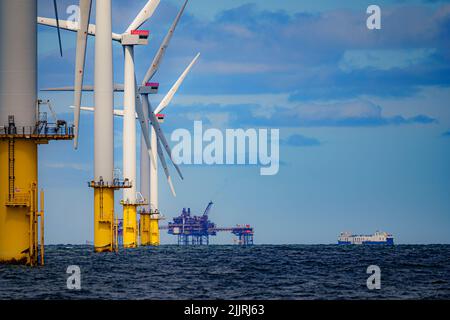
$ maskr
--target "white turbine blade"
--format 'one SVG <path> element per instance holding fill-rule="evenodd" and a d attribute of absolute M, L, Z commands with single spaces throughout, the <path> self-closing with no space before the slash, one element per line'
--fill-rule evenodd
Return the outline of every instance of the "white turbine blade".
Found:
<path fill-rule="evenodd" d="M 76 23 L 72 23 L 68 21 L 64 20 L 59 20 L 59 27 L 60 29 L 64 29 L 70 31 L 77 32 L 79 28 L 78 24 Z M 57 28 L 58 26 L 58 22 L 57 20 L 52 18 L 39 17 L 38 16 L 37 21 L 38 24 L 52 27 Z"/>
<path fill-rule="evenodd" d="M 149 118 L 151 124 L 154 128 L 158 138 L 161 142 L 169 157 L 173 165 L 177 171 L 181 179 L 183 180 L 184 178 L 178 166 L 173 159 L 171 150 L 166 138 L 152 109 L 150 103 L 148 99 L 148 95 L 145 95 L 143 98 L 144 109 L 146 107 L 148 108 Z"/>
<path fill-rule="evenodd" d="M 48 88 L 40 89 L 40 91 L 47 92 L 71 92 L 75 91 L 75 87 L 73 86 L 63 86 L 65 87 L 60 87 Z M 123 92 L 124 88 L 123 84 L 114 84 L 113 88 L 114 92 Z M 94 86 L 92 85 L 83 85 L 82 87 L 82 91 L 86 92 L 90 92 L 94 91 Z"/>
<path fill-rule="evenodd" d="M 136 113 L 140 124 L 142 135 L 143 135 L 152 164 L 156 167 L 156 160 L 153 153 L 151 146 L 151 143 L 149 135 L 149 123 L 148 119 L 145 114 L 143 108 L 139 95 L 136 95 Z"/>
<path fill-rule="evenodd" d="M 124 115 L 124 110 L 116 109 L 114 109 L 113 114 L 114 112 L 114 116 L 123 117 Z M 80 110 L 83 111 L 93 112 L 95 111 L 94 107 L 80 107 Z M 70 109 L 74 109 L 76 107 L 72 106 L 69 106 Z M 137 114 L 136 117 L 137 119 Z"/>
<path fill-rule="evenodd" d="M 57 87 L 40 89 L 40 91 L 47 92 L 71 92 L 75 91 L 75 87 L 73 86 L 65 86 L 63 87 Z M 87 91 L 92 91 L 94 90 L 94 86 L 90 85 L 83 85 L 82 87 L 82 91 L 89 92 Z"/>
<path fill-rule="evenodd" d="M 153 165 L 156 166 L 156 161 L 151 147 L 151 143 L 149 137 L 149 130 L 148 119 L 146 119 L 142 111 L 142 106 L 141 102 L 139 98 L 137 98 L 136 101 L 136 109 L 141 129 L 141 132 L 144 138 L 144 140 L 146 144 L 150 159 L 151 160 Z"/>
<path fill-rule="evenodd" d="M 92 0 L 80 0 L 80 27 L 77 33 L 76 58 L 74 92 L 74 148 L 77 149 L 78 147 L 79 127 L 81 101 L 85 64 L 87 43 L 88 31 L 91 10 Z"/>
<path fill-rule="evenodd" d="M 59 28 L 68 31 L 74 32 L 78 32 L 79 28 L 79 23 L 70 21 L 62 20 L 57 21 L 56 19 L 43 17 L 37 17 L 37 22 L 38 24 L 56 28 L 58 28 L 58 21 L 59 23 Z M 92 24 L 89 24 L 88 29 L 88 35 L 93 36 L 97 35 L 96 34 L 96 25 Z M 112 35 L 112 40 L 116 41 L 117 42 L 121 42 L 122 40 L 122 35 L 113 32 Z"/>
<path fill-rule="evenodd" d="M 183 13 L 188 2 L 188 0 L 186 0 L 184 4 L 180 10 L 172 25 L 162 43 L 153 61 L 144 78 L 142 85 L 144 85 L 153 78 L 154 75 L 157 71 L 161 63 L 163 57 L 169 44 L 172 37 L 179 21 Z"/>
<path fill-rule="evenodd" d="M 160 0 L 149 0 L 147 3 L 127 29 L 125 33 L 129 33 L 134 30 L 136 30 L 150 18 L 153 14 L 158 6 L 160 2 Z"/>
<path fill-rule="evenodd" d="M 159 114 L 160 113 L 169 105 L 173 98 L 175 94 L 176 93 L 186 77 L 200 56 L 199 52 L 197 55 L 183 73 L 163 99 L 155 110 L 155 114 Z"/>
<path fill-rule="evenodd" d="M 77 32 L 80 28 L 78 22 L 75 22 L 63 20 L 59 20 L 59 28 L 65 30 L 73 32 Z M 37 21 L 38 24 L 47 26 L 57 28 L 57 23 L 56 19 L 51 18 L 39 17 L 38 16 Z M 89 24 L 88 29 L 88 35 L 93 36 L 97 35 L 96 34 L 96 25 L 92 24 Z M 122 40 L 122 35 L 116 33 L 112 33 L 112 40 L 119 42 Z"/>
<path fill-rule="evenodd" d="M 80 107 L 80 110 L 85 111 L 93 112 L 95 111 L 94 107 Z M 74 108 L 72 105 L 71 108 Z"/>
<path fill-rule="evenodd" d="M 161 162 L 161 164 L 163 168 L 171 191 L 174 197 L 176 197 L 176 194 L 171 178 L 167 165 L 164 155 L 159 138 L 157 138 L 157 146 L 158 156 Z"/>

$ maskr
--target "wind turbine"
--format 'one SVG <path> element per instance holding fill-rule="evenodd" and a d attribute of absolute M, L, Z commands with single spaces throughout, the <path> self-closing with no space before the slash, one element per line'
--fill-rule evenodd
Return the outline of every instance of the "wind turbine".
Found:
<path fill-rule="evenodd" d="M 198 59 L 200 54 L 198 54 L 176 82 L 152 114 L 155 115 L 151 126 L 147 125 L 150 117 L 149 110 L 148 94 L 155 93 L 155 89 L 156 85 L 149 82 L 158 70 L 177 26 L 188 2 L 186 0 L 178 13 L 147 71 L 136 96 L 136 104 L 141 110 L 145 119 L 144 124 L 141 120 L 141 128 L 144 128 L 141 137 L 140 182 L 141 180 L 140 192 L 146 200 L 150 200 L 147 210 L 141 210 L 141 220 L 147 220 L 145 213 L 151 214 L 151 216 L 156 222 L 159 217 L 157 213 L 159 208 L 158 201 L 158 179 L 157 164 L 150 160 L 147 150 L 147 146 L 149 143 L 149 137 L 151 137 L 151 150 L 158 150 L 158 155 L 171 191 L 174 196 L 176 195 L 166 161 L 164 156 L 162 147 L 154 126 L 160 126 L 157 120 L 159 112 L 163 111 L 171 101 L 176 92 L 195 63 Z M 124 116 L 124 111 L 115 109 L 114 114 L 117 116 Z M 164 148 L 170 155 L 167 142 L 163 136 Z M 93 111 L 95 108 L 83 107 L 82 110 L 89 111 Z M 157 224 L 153 228 L 154 232 L 160 232 Z M 58 89 L 48 89 L 51 90 L 71 90 L 67 87 Z M 141 109 L 141 96 L 142 96 L 145 107 Z M 176 165 L 175 167 L 181 178 L 182 176 L 180 170 Z M 149 242 L 141 238 L 141 243 L 145 244 Z M 155 242 L 159 243 L 159 234 L 156 238 Z M 120 91 L 120 86 L 117 86 L 117 90 Z M 139 119 L 138 115 L 135 116 Z"/>
<path fill-rule="evenodd" d="M 140 211 L 141 217 L 141 226 L 148 224 L 149 234 L 147 243 L 141 234 L 141 242 L 150 245 L 160 245 L 159 222 L 162 218 L 159 211 L 158 194 L 158 166 L 153 164 L 149 161 L 141 145 L 141 193 L 149 197 L 151 199 L 147 210 Z M 164 148 L 168 148 L 167 141 L 160 138 L 161 129 L 159 124 L 160 118 L 160 114 L 170 103 L 173 97 L 189 72 L 200 56 L 200 52 L 190 64 L 160 103 L 157 108 L 153 111 L 150 104 L 148 94 L 142 94 L 143 103 L 152 125 L 151 132 L 152 147 L 157 149 L 159 157 L 172 193 L 175 194 L 168 169 L 164 158 L 161 144 L 163 144 Z M 141 230 L 145 228 L 141 227 Z"/>
<path fill-rule="evenodd" d="M 114 141 L 113 118 L 114 95 L 113 92 L 113 58 L 111 38 L 112 20 L 112 9 L 111 0 L 96 0 L 96 29 L 95 54 L 94 99 L 96 108 L 94 114 L 94 179 L 89 186 L 94 188 L 94 248 L 96 252 L 110 251 L 114 251 L 114 227 L 115 223 L 114 210 L 114 191 L 122 186 L 113 176 L 114 168 Z M 77 52 L 79 44 L 81 43 L 77 43 Z"/>
<path fill-rule="evenodd" d="M 150 0 L 139 13 L 123 34 L 121 43 L 123 47 L 124 55 L 124 105 L 123 128 L 123 175 L 133 183 L 131 189 L 124 189 L 123 200 L 120 202 L 123 206 L 123 245 L 127 248 L 132 248 L 138 245 L 137 207 L 146 203 L 137 199 L 136 184 L 137 180 L 136 173 L 136 89 L 135 71 L 134 50 L 134 45 L 147 45 L 148 31 L 138 31 L 138 28 L 148 20 L 154 13 L 160 1 L 158 0 Z M 148 151 L 153 162 L 155 162 L 151 148 L 149 145 Z"/>
<path fill-rule="evenodd" d="M 161 123 L 164 118 L 164 115 L 160 113 L 170 104 L 174 96 L 190 71 L 200 57 L 200 53 L 198 53 L 171 88 L 151 114 L 145 112 L 145 116 L 152 125 L 151 131 L 155 130 L 153 122 Z M 176 196 L 176 194 L 163 153 L 158 152 L 159 157 L 166 175 L 170 189 L 173 195 Z M 156 174 L 154 175 L 146 174 L 142 175 L 142 157 L 141 160 L 141 183 L 146 180 L 150 185 L 149 177 L 157 178 Z M 148 159 L 148 155 L 145 143 L 145 138 L 142 136 L 141 145 L 141 155 L 146 157 Z M 114 109 L 114 115 L 123 118 L 125 117 L 125 110 Z M 156 133 L 151 135 L 153 145 L 153 140 L 157 141 L 154 149 L 158 149 L 158 143 L 161 143 L 160 139 Z M 79 107 L 83 111 L 94 112 L 95 108 L 93 107 Z M 141 95 L 148 101 L 148 93 L 142 93 Z M 139 121 L 139 116 L 135 112 L 135 119 Z M 144 196 L 148 193 L 143 191 L 141 186 L 141 192 Z M 157 194 L 157 181 L 154 190 Z M 151 202 L 154 206 L 157 210 L 157 206 L 155 203 Z M 144 102 L 145 106 L 150 104 L 148 102 Z M 157 170 L 157 165 L 152 169 Z M 160 151 L 162 151 L 162 147 L 160 145 Z M 154 118 L 150 118 L 153 114 Z M 150 109 L 147 106 L 147 111 Z M 161 131 L 160 125 L 159 130 Z M 149 163 L 148 160 L 145 162 Z M 169 149 L 169 153 L 171 153 Z"/>
<path fill-rule="evenodd" d="M 87 35 L 96 36 L 97 32 L 97 26 L 89 23 L 92 0 L 80 0 L 80 14 L 79 21 L 75 22 L 50 18 L 40 17 L 37 18 L 38 25 L 39 24 L 78 33 L 77 34 L 77 39 L 76 62 L 74 87 L 57 88 L 53 88 L 45 91 L 74 91 L 74 114 L 75 136 L 74 145 L 75 149 L 78 147 L 79 125 L 81 98 L 81 91 L 92 91 L 95 89 L 91 86 L 83 86 L 83 81 L 86 51 L 87 41 Z M 137 29 L 150 18 L 159 4 L 160 0 L 149 0 L 133 21 L 125 32 L 121 34 L 111 32 L 111 36 L 112 40 L 121 43 L 123 47 L 130 46 L 132 47 L 137 44 L 147 44 L 148 35 L 148 31 L 138 31 Z M 124 91 L 124 87 L 120 86 L 114 85 L 114 91 Z"/>
<path fill-rule="evenodd" d="M 66 87 L 45 89 L 44 91 L 75 91 L 74 108 L 76 132 L 79 123 L 79 119 L 81 100 L 81 91 L 93 91 L 93 86 L 83 86 L 84 62 L 85 58 L 87 37 L 89 35 L 96 36 L 96 26 L 89 23 L 89 14 L 82 14 L 90 11 L 91 0 L 80 0 L 80 9 L 81 15 L 79 23 L 73 23 L 69 21 L 50 19 L 52 18 L 37 17 L 38 24 L 54 27 L 58 26 L 62 29 L 78 33 L 77 42 L 77 58 L 75 87 Z M 147 95 L 151 93 L 156 93 L 155 89 L 149 86 L 149 82 L 157 71 L 178 23 L 189 0 L 186 0 L 175 19 L 158 51 L 139 88 L 139 93 L 135 93 L 135 99 L 138 109 L 137 111 L 143 134 L 146 130 L 146 120 L 143 119 L 147 110 L 142 110 L 142 105 L 140 101 L 140 94 Z M 124 34 L 111 33 L 112 40 L 121 43 L 125 51 L 127 47 L 132 47 L 137 44 L 146 44 L 146 39 L 149 33 L 133 29 L 141 26 L 154 12 L 160 0 L 149 0 L 145 6 L 130 25 Z M 134 69 L 134 60 L 131 64 L 131 55 L 125 53 L 125 65 L 129 64 L 129 68 L 125 71 L 125 85 L 120 85 L 114 84 L 113 90 L 116 92 L 124 91 L 124 107 L 132 105 L 131 99 L 129 93 L 134 90 L 127 79 L 131 79 L 131 74 L 130 69 Z M 155 166 L 156 162 L 152 152 L 152 146 L 156 150 L 156 143 L 151 144 L 148 134 L 141 135 L 145 143 L 141 144 L 146 146 L 152 165 Z M 174 189 L 171 182 L 169 182 L 174 195 L 175 195 Z M 132 117 L 133 112 L 129 112 L 129 117 Z"/>
<path fill-rule="evenodd" d="M 150 199 L 148 210 L 141 210 L 141 244 L 146 245 L 159 243 L 159 236 L 153 238 L 149 235 L 142 240 L 142 232 L 150 232 L 148 226 L 156 223 L 156 226 L 153 226 L 153 233 L 158 226 L 156 221 L 160 220 L 158 206 L 158 187 L 157 166 L 152 166 L 146 150 L 144 138 L 141 139 L 141 179 L 140 192 L 146 199 Z M 161 122 L 164 117 L 161 113 L 171 102 L 174 96 L 191 70 L 194 65 L 200 57 L 199 52 L 161 101 L 153 113 L 156 116 L 152 119 Z M 152 133 L 152 143 L 157 142 L 155 147 L 158 151 L 159 158 L 170 186 L 173 193 L 175 193 L 173 186 L 171 182 L 170 175 L 164 156 L 163 151 L 156 133 Z M 124 111 L 115 109 L 113 115 L 120 117 L 124 117 Z M 94 112 L 95 108 L 91 107 L 81 107 L 82 111 Z M 134 118 L 138 119 L 137 113 Z M 154 130 L 152 125 L 152 132 Z"/>
<path fill-rule="evenodd" d="M 135 247 L 137 244 L 137 220 L 136 207 L 144 203 L 136 197 L 136 148 L 135 91 L 136 87 L 135 82 L 134 49 L 134 45 L 147 45 L 149 32 L 137 29 L 151 17 L 159 4 L 160 0 L 149 0 L 123 34 L 119 35 L 110 33 L 109 41 L 114 40 L 119 40 L 123 47 L 124 55 L 124 111 L 123 134 L 123 175 L 132 185 L 128 188 L 124 188 L 123 192 L 124 196 L 122 202 L 123 207 L 124 229 L 124 239 L 123 243 L 125 247 Z M 78 25 L 63 20 L 60 24 L 63 28 L 78 32 L 77 45 L 76 74 L 74 92 L 75 92 L 74 107 L 75 128 L 76 136 L 78 136 L 78 128 L 80 113 L 81 97 L 84 68 L 84 62 L 86 51 L 87 34 L 98 36 L 98 26 L 90 25 L 88 19 L 82 19 Z M 53 26 L 59 22 L 52 19 L 38 18 L 38 23 Z M 84 7 L 80 1 L 80 11 L 83 12 L 83 8 L 86 8 L 89 1 L 84 1 Z M 153 162 L 155 161 L 150 148 L 147 149 Z M 77 139 L 74 146 L 77 147 Z"/>
<path fill-rule="evenodd" d="M 39 24 L 47 25 L 77 32 L 76 61 L 74 93 L 74 107 L 75 130 L 76 138 L 79 134 L 79 117 L 87 41 L 87 35 L 96 35 L 95 48 L 95 64 L 94 97 L 95 101 L 94 124 L 94 179 L 88 185 L 94 189 L 94 247 L 96 252 L 113 251 L 114 242 L 113 231 L 115 226 L 114 211 L 114 191 L 118 189 L 128 189 L 132 187 L 127 177 L 124 182 L 114 177 L 114 159 L 113 102 L 114 98 L 112 46 L 111 38 L 121 41 L 129 39 L 132 35 L 117 35 L 112 33 L 112 7 L 111 0 L 96 0 L 96 26 L 89 24 L 92 0 L 80 0 L 80 20 L 76 23 L 38 17 L 37 20 Z M 139 19 L 144 21 L 148 15 L 149 8 L 148 4 L 133 23 L 139 23 Z M 77 139 L 74 146 L 77 147 Z M 135 34 L 135 38 L 140 36 Z"/>
<path fill-rule="evenodd" d="M 153 77 L 158 70 L 172 38 L 176 28 L 187 5 L 188 0 L 186 0 L 178 13 L 156 54 L 142 81 L 141 85 L 138 90 L 136 97 L 137 106 L 141 104 L 141 96 L 144 100 L 148 100 L 148 93 L 152 93 L 147 90 Z M 157 142 L 155 129 L 151 126 L 151 146 L 152 150 L 157 149 Z M 147 130 L 147 133 L 143 132 L 141 139 L 141 154 L 145 154 L 143 147 L 149 143 L 146 140 L 149 135 Z M 176 196 L 170 176 L 166 170 L 165 170 L 168 183 L 173 195 Z M 183 81 L 193 64 L 192 64 L 179 79 L 180 85 Z M 144 116 L 148 119 L 148 107 L 143 109 Z M 165 98 L 172 100 L 173 94 L 170 97 L 171 90 Z M 154 168 L 157 168 L 156 163 L 150 161 L 150 165 Z M 142 161 L 141 159 L 141 173 L 142 171 Z M 177 166 L 176 168 L 182 178 Z M 149 105 L 146 101 L 143 102 Z"/>
<path fill-rule="evenodd" d="M 149 101 L 148 93 L 141 93 L 142 102 L 152 125 L 151 132 L 152 145 L 155 145 L 159 156 L 160 154 L 160 159 L 163 159 L 162 150 L 168 148 L 167 140 L 163 136 L 161 137 L 158 132 L 162 132 L 160 125 L 159 116 L 164 109 L 169 105 L 175 94 L 192 68 L 200 57 L 200 53 L 198 53 L 192 61 L 159 104 L 157 108 L 153 111 Z M 151 175 L 145 174 L 145 176 L 150 177 L 150 185 L 152 186 L 150 189 L 150 205 L 153 205 L 155 209 L 158 209 L 157 199 L 157 166 L 153 166 L 150 162 Z M 165 165 L 165 161 L 161 160 L 169 185 L 174 196 L 176 195 L 167 166 Z M 156 199 L 152 202 L 152 194 L 156 195 Z M 179 171 L 178 167 L 175 168 Z M 155 178 L 155 180 L 151 179 Z"/>
<path fill-rule="evenodd" d="M 174 31 L 187 4 L 186 0 L 175 20 L 146 75 L 138 93 L 135 78 L 134 55 L 134 45 L 147 44 L 148 31 L 136 30 L 152 16 L 160 1 L 156 0 L 150 0 L 141 11 L 123 34 L 110 33 L 112 40 L 120 42 L 124 49 L 125 63 L 124 92 L 124 109 L 123 170 L 124 177 L 132 182 L 131 188 L 124 190 L 124 198 L 122 202 L 124 206 L 124 246 L 133 247 L 137 245 L 136 218 L 136 207 L 144 204 L 141 200 L 137 201 L 135 184 L 136 178 L 136 147 L 135 124 L 135 114 L 137 114 L 141 128 L 143 138 L 152 167 L 156 167 L 156 162 L 152 150 L 152 145 L 148 136 L 149 128 L 148 116 L 154 116 L 153 112 L 147 113 L 150 106 L 147 98 L 141 104 L 140 93 L 146 97 L 151 93 L 155 93 L 155 89 L 150 86 L 148 82 L 157 70 Z M 39 17 L 38 23 L 54 27 L 59 24 L 61 28 L 72 31 L 82 32 L 83 38 L 77 42 L 77 57 L 84 57 L 85 54 L 87 35 L 97 35 L 97 27 L 84 20 L 77 25 L 69 22 Z M 172 159 L 170 148 L 164 135 L 157 122 L 151 121 L 152 127 L 157 128 L 153 131 L 163 143 L 164 149 L 168 154 L 181 179 L 183 179 L 180 169 Z M 74 111 L 76 119 L 79 119 L 81 92 L 84 88 L 81 77 L 76 78 Z M 165 171 L 169 185 L 174 195 L 175 193 L 161 147 L 158 155 L 164 165 Z M 83 74 L 84 62 L 80 59 L 80 63 L 76 65 L 79 73 Z M 71 90 L 70 87 L 55 89 L 47 89 L 51 91 Z M 113 91 L 120 91 L 120 86 L 114 86 Z M 153 150 L 159 149 L 157 145 L 153 145 Z M 90 86 L 86 90 L 93 90 Z"/>
<path fill-rule="evenodd" d="M 139 91 L 142 95 L 143 101 L 146 107 L 143 110 L 145 118 L 152 117 L 152 124 L 150 131 L 144 130 L 141 136 L 141 152 L 140 171 L 141 177 L 140 181 L 141 185 L 141 193 L 150 201 L 147 210 L 141 210 L 140 231 L 141 229 L 141 243 L 144 245 L 159 245 L 160 241 L 159 230 L 159 221 L 161 217 L 159 213 L 158 192 L 158 168 L 157 164 L 149 159 L 145 152 L 144 145 L 148 145 L 148 137 L 150 134 L 151 140 L 151 146 L 152 150 L 157 150 L 168 184 L 173 195 L 176 196 L 168 169 L 163 154 L 155 126 L 159 126 L 158 120 L 154 113 L 152 112 L 146 91 L 141 89 L 145 87 L 153 77 L 158 70 L 177 26 L 189 0 L 186 0 L 175 19 L 156 54 L 150 67 L 146 73 Z M 162 101 L 168 104 L 190 69 L 198 58 L 198 55 Z M 141 97 L 136 96 L 139 105 Z M 178 174 L 182 177 L 178 167 L 176 167 Z M 167 141 L 165 145 L 167 151 Z M 145 237 L 145 231 L 148 233 Z"/>

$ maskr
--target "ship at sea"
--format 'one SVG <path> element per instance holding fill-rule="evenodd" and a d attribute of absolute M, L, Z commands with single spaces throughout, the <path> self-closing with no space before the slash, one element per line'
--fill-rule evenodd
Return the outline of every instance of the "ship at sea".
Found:
<path fill-rule="evenodd" d="M 376 231 L 373 235 L 354 235 L 349 232 L 342 232 L 338 238 L 338 245 L 349 245 L 353 244 L 360 245 L 360 244 L 367 245 L 394 245 L 394 239 L 392 235 L 385 232 Z"/>

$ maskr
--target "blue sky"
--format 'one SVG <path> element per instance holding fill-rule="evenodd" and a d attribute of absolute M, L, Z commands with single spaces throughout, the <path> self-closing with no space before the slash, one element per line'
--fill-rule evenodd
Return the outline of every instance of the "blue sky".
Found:
<path fill-rule="evenodd" d="M 194 212 L 201 212 L 210 200 L 215 201 L 210 217 L 221 227 L 247 222 L 255 227 L 257 243 L 334 243 L 339 232 L 371 233 L 379 229 L 393 233 L 399 243 L 450 243 L 450 55 L 450 3 L 445 1 L 296 1 L 192 0 L 177 30 L 157 78 L 164 94 L 198 51 L 202 56 L 169 108 L 164 129 L 168 136 L 176 128 L 192 129 L 194 120 L 203 120 L 207 126 L 218 128 L 279 128 L 281 137 L 280 158 L 282 164 L 277 176 L 259 176 L 259 168 L 251 166 L 182 166 L 185 182 L 176 181 L 177 198 L 172 197 L 161 176 L 159 206 L 168 219 L 178 214 L 183 207 L 191 207 Z M 70 143 L 53 143 L 40 149 L 40 180 L 47 193 L 46 235 L 48 243 L 82 243 L 93 238 L 93 195 L 86 183 L 93 177 L 93 115 L 83 115 L 79 151 L 73 151 Z M 59 57 L 56 30 L 39 26 L 39 84 L 41 88 L 73 84 L 75 34 L 63 32 L 64 58 Z M 153 18 L 144 27 L 152 33 L 150 45 L 136 49 L 137 79 L 142 78 L 183 0 L 162 1 Z M 146 0 L 116 1 L 113 6 L 114 32 L 123 32 Z M 40 98 L 50 98 L 60 115 L 72 119 L 67 107 L 72 103 L 72 95 L 65 93 L 50 94 L 42 92 Z M 366 7 L 377 3 L 382 9 L 382 30 L 366 29 Z M 123 54 L 120 45 L 114 45 L 115 82 L 123 83 Z M 115 166 L 121 168 L 121 119 L 115 122 Z M 88 46 L 86 83 L 93 83 L 93 38 Z M 53 17 L 51 1 L 39 1 L 39 15 Z M 232 243 L 231 235 L 219 235 L 214 243 Z M 66 7 L 75 1 L 59 1 L 62 18 Z M 92 95 L 85 94 L 82 105 L 92 106 Z M 117 94 L 114 101 L 118 109 L 122 106 L 122 95 Z M 173 243 L 175 239 L 163 234 L 162 243 Z M 158 95 L 152 99 L 155 105 L 162 97 Z M 122 193 L 115 193 L 119 202 Z"/>

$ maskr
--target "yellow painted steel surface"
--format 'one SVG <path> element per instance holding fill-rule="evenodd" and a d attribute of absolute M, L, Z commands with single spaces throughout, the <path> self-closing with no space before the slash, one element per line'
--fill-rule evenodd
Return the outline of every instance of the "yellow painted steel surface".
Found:
<path fill-rule="evenodd" d="M 44 245 L 45 241 L 44 236 L 44 214 L 45 216 L 44 209 L 44 192 L 45 191 L 41 190 L 40 195 L 40 210 L 39 214 L 40 218 L 40 232 L 41 236 L 40 245 L 40 257 L 41 261 L 40 262 L 41 266 L 43 266 L 45 262 L 44 258 L 44 254 L 45 250 Z"/>
<path fill-rule="evenodd" d="M 123 204 L 123 248 L 133 248 L 137 247 L 138 242 L 137 235 L 138 237 L 137 228 L 137 206 L 132 204 Z"/>
<path fill-rule="evenodd" d="M 115 249 L 113 247 L 114 241 L 114 189 L 110 188 L 94 188 L 94 248 L 95 252 L 111 252 Z"/>
<path fill-rule="evenodd" d="M 35 141 L 14 140 L 14 150 L 13 161 L 10 161 L 10 141 L 1 139 L 0 144 L 0 259 L 0 263 L 12 263 L 31 264 L 29 252 L 37 248 L 36 238 L 37 236 L 36 232 L 37 226 L 33 224 L 37 216 L 30 215 L 30 206 L 32 202 L 36 205 L 36 201 L 31 199 L 32 196 L 31 191 L 32 185 L 37 183 L 37 167 L 38 163 L 37 154 L 37 146 Z M 11 164 L 14 168 L 14 192 L 15 197 L 10 197 L 10 176 Z M 36 195 L 36 190 L 34 190 L 34 195 Z"/>
<path fill-rule="evenodd" d="M 150 218 L 150 245 L 155 246 L 161 245 L 160 244 L 160 239 L 159 222 L 159 218 L 155 219 L 156 218 Z"/>
<path fill-rule="evenodd" d="M 140 242 L 142 246 L 147 246 L 151 245 L 150 232 L 150 217 L 148 214 L 144 214 L 140 216 L 140 229 L 139 227 L 140 235 Z"/>
<path fill-rule="evenodd" d="M 114 229 L 114 249 L 117 253 L 119 249 L 119 221 L 117 217 L 116 217 Z"/>

